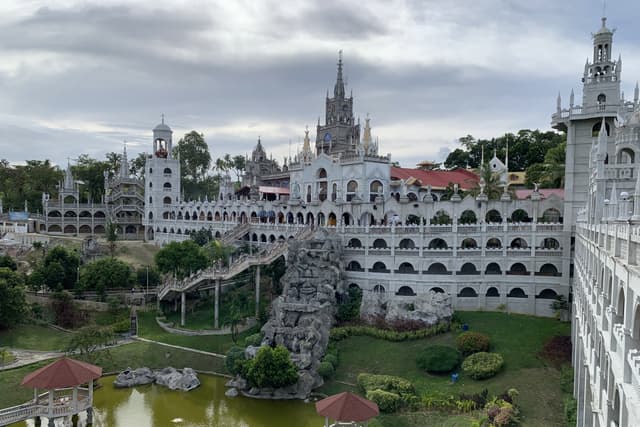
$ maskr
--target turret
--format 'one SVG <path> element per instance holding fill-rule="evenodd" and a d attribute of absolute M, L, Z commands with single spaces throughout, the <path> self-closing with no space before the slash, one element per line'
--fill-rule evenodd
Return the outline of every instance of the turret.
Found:
<path fill-rule="evenodd" d="M 155 156 L 163 158 L 172 158 L 172 131 L 170 127 L 165 124 L 164 118 L 164 114 L 162 114 L 162 119 L 161 123 L 156 126 L 153 130 L 153 152 Z"/>

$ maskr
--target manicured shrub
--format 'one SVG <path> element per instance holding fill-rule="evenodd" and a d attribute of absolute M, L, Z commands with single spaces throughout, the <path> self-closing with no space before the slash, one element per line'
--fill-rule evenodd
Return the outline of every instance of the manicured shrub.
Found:
<path fill-rule="evenodd" d="M 322 361 L 319 366 L 317 371 L 319 375 L 321 375 L 323 379 L 327 379 L 332 377 L 335 371 L 334 367 L 330 362 L 326 361 Z"/>
<path fill-rule="evenodd" d="M 261 345 L 262 341 L 262 335 L 261 333 L 258 333 L 247 336 L 244 341 L 245 346 L 253 346 L 257 347 Z"/>
<path fill-rule="evenodd" d="M 427 328 L 416 330 L 400 332 L 386 329 L 382 329 L 372 326 L 348 326 L 332 328 L 330 332 L 330 339 L 333 341 L 340 341 L 351 336 L 369 336 L 375 338 L 396 342 L 408 340 L 414 340 L 427 338 L 447 332 L 451 329 L 451 323 L 444 321 Z"/>
<path fill-rule="evenodd" d="M 471 355 L 466 358 L 462 364 L 462 368 L 465 374 L 476 380 L 486 379 L 495 376 L 500 370 L 504 362 L 502 356 L 497 353 L 480 352 Z"/>
<path fill-rule="evenodd" d="M 236 346 L 234 346 L 226 353 L 225 366 L 231 375 L 243 374 L 245 366 L 248 361 L 245 359 L 244 348 Z"/>
<path fill-rule="evenodd" d="M 459 351 L 465 356 L 480 352 L 488 352 L 490 348 L 490 340 L 488 336 L 477 332 L 473 332 L 465 332 L 459 335 L 456 339 L 456 345 Z"/>
<path fill-rule="evenodd" d="M 379 375 L 363 373 L 358 375 L 357 380 L 359 386 L 365 391 L 375 390 L 378 389 L 399 394 L 415 394 L 415 389 L 413 384 L 409 381 L 403 378 L 387 375 Z"/>
<path fill-rule="evenodd" d="M 572 351 L 571 336 L 554 336 L 545 343 L 541 352 L 540 351 L 540 356 L 554 366 L 559 367 L 565 364 L 571 364 Z"/>
<path fill-rule="evenodd" d="M 326 354 L 323 359 L 324 362 L 327 362 L 330 363 L 335 369 L 338 365 L 338 358 L 333 354 Z"/>
<path fill-rule="evenodd" d="M 271 387 L 276 388 L 285 387 L 294 383 L 298 380 L 297 370 L 290 358 L 290 352 L 283 346 L 279 345 L 274 348 L 267 346 L 261 347 L 254 358 L 249 361 L 246 371 L 246 376 L 251 385 L 259 387 Z"/>
<path fill-rule="evenodd" d="M 435 373 L 445 373 L 453 371 L 460 364 L 460 356 L 457 350 L 451 347 L 445 346 L 428 346 L 417 355 L 416 362 L 419 368 L 428 372 Z"/>
<path fill-rule="evenodd" d="M 378 406 L 381 412 L 391 413 L 397 411 L 401 407 L 402 403 L 402 399 L 398 394 L 378 389 L 373 390 L 366 392 L 366 398 L 376 403 Z"/>
<path fill-rule="evenodd" d="M 129 319 L 127 318 L 128 319 L 123 319 L 119 321 L 112 324 L 111 327 L 114 333 L 125 333 L 129 332 L 131 327 L 131 323 Z"/>

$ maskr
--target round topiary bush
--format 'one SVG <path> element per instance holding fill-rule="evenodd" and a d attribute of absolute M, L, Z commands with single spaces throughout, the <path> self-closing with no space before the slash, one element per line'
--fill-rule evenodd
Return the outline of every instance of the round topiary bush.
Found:
<path fill-rule="evenodd" d="M 329 353 L 324 356 L 323 361 L 326 362 L 330 363 L 334 368 L 336 368 L 338 364 L 338 358 L 333 354 Z"/>
<path fill-rule="evenodd" d="M 426 348 L 419 353 L 416 359 L 417 366 L 425 371 L 433 373 L 447 373 L 452 371 L 460 364 L 460 355 L 456 349 L 448 346 L 431 346 Z"/>
<path fill-rule="evenodd" d="M 462 364 L 462 368 L 465 374 L 470 376 L 472 378 L 478 380 L 484 379 L 492 377 L 498 373 L 502 367 L 504 362 L 503 358 L 500 354 L 496 353 L 478 352 L 467 357 Z"/>
<path fill-rule="evenodd" d="M 465 332 L 457 336 L 456 341 L 457 349 L 465 356 L 480 352 L 488 352 L 490 348 L 490 340 L 488 336 L 477 332 Z"/>
<path fill-rule="evenodd" d="M 319 366 L 317 371 L 319 375 L 321 375 L 323 379 L 327 379 L 333 376 L 334 372 L 335 372 L 334 367 L 330 362 L 326 361 L 322 361 Z"/>
<path fill-rule="evenodd" d="M 261 345 L 262 341 L 262 335 L 261 333 L 257 333 L 247 336 L 244 341 L 246 347 L 247 346 L 251 346 L 258 347 Z"/>

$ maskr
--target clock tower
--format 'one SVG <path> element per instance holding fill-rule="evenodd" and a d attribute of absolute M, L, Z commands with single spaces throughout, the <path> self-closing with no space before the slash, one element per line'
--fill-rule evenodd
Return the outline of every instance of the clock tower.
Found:
<path fill-rule="evenodd" d="M 317 126 L 316 153 L 335 154 L 351 154 L 356 152 L 356 148 L 360 139 L 360 129 L 358 124 L 356 124 L 353 115 L 353 96 L 346 97 L 342 69 L 343 65 L 342 60 L 342 51 L 340 51 L 338 64 L 337 78 L 332 99 L 327 93 L 325 112 L 325 124 L 321 126 L 320 121 Z"/>

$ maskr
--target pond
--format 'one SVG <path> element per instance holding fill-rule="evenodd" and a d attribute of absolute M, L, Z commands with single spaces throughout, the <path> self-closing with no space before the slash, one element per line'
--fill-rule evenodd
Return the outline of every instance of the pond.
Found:
<path fill-rule="evenodd" d="M 150 385 L 127 389 L 115 389 L 112 384 L 115 377 L 111 376 L 103 377 L 100 381 L 103 386 L 94 393 L 94 427 L 153 427 L 157 426 L 194 427 L 216 426 L 225 427 L 281 427 L 285 426 L 308 427 L 322 427 L 325 419 L 317 415 L 314 404 L 300 401 L 276 401 L 252 399 L 243 397 L 229 398 L 224 395 L 227 388 L 223 386 L 228 379 L 200 374 L 201 386 L 189 392 L 172 391 L 164 387 Z M 31 420 L 26 422 L 14 424 L 10 427 L 33 427 L 35 423 Z M 83 427 L 86 415 L 82 412 L 78 426 Z M 63 420 L 58 420 L 55 426 L 63 426 Z M 42 427 L 47 427 L 46 420 L 42 419 Z"/>

